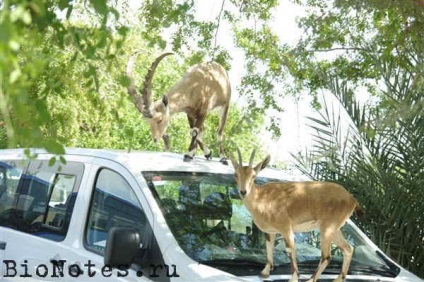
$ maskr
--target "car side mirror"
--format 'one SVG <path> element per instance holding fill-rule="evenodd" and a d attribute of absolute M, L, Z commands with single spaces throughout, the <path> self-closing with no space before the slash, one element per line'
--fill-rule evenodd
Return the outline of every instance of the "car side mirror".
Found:
<path fill-rule="evenodd" d="M 112 227 L 109 231 L 107 240 L 106 245 L 104 259 L 104 264 L 116 268 L 123 268 L 128 269 L 134 261 L 136 255 L 140 247 L 140 237 L 139 233 L 135 230 L 131 228 L 125 227 Z"/>

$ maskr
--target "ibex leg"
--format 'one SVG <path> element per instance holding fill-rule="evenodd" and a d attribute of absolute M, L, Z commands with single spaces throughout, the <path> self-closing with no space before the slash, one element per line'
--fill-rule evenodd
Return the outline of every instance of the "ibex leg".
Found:
<path fill-rule="evenodd" d="M 228 105 L 222 108 L 220 112 L 219 119 L 219 125 L 217 133 L 217 139 L 219 148 L 220 160 L 222 163 L 227 164 L 228 164 L 222 140 L 223 138 L 223 134 L 226 122 L 228 116 L 229 108 L 229 103 Z"/>
<path fill-rule="evenodd" d="M 203 126 L 206 116 L 207 115 L 199 115 L 196 120 L 193 116 L 188 116 L 189 123 L 191 128 L 190 130 L 191 140 L 189 148 L 189 152 L 184 156 L 184 161 L 190 161 L 194 156 L 197 148 L 197 144 L 199 144 L 202 148 L 205 154 L 205 157 L 208 158 L 212 155 L 210 151 L 203 142 L 199 138 L 203 133 Z M 194 123 L 194 127 L 192 126 Z"/>
<path fill-rule="evenodd" d="M 189 147 L 189 152 L 184 155 L 184 161 L 188 161 L 187 162 L 192 160 L 196 152 L 197 146 L 196 138 L 199 130 L 195 129 L 196 121 L 196 117 L 192 115 L 187 114 L 187 116 L 190 128 L 190 133 L 191 139 Z M 192 135 L 194 134 L 195 136 Z"/>
<path fill-rule="evenodd" d="M 275 241 L 275 234 L 265 233 L 266 243 L 266 248 L 267 262 L 263 270 L 261 271 L 260 276 L 264 278 L 265 278 L 269 277 L 270 273 L 273 269 L 273 253 Z"/>
<path fill-rule="evenodd" d="M 340 248 L 343 253 L 343 263 L 341 272 L 339 276 L 336 280 L 333 281 L 337 282 L 340 282 L 344 281 L 347 275 L 353 253 L 353 247 L 347 242 L 342 233 L 341 230 L 337 230 L 332 241 Z"/>
<path fill-rule="evenodd" d="M 320 231 L 321 235 L 321 259 L 319 264 L 315 272 L 312 276 L 307 282 L 316 282 L 329 263 L 331 259 L 331 244 L 334 234 L 334 233 L 331 227 L 321 227 Z"/>
<path fill-rule="evenodd" d="M 169 151 L 170 149 L 169 138 L 168 134 L 164 134 L 162 137 L 162 138 L 164 142 L 164 146 L 166 151 Z"/>
<path fill-rule="evenodd" d="M 190 130 L 191 140 L 189 147 L 189 152 L 184 155 L 184 161 L 186 161 L 187 162 L 192 160 L 193 159 L 197 149 L 197 140 L 198 130 L 197 128 L 193 128 Z"/>
<path fill-rule="evenodd" d="M 204 126 L 202 125 L 200 129 L 199 127 L 199 133 L 197 136 L 196 141 L 199 146 L 203 152 L 206 159 L 210 159 L 212 157 L 212 153 L 211 151 L 203 141 L 204 131 Z"/>
<path fill-rule="evenodd" d="M 286 252 L 287 252 L 290 259 L 291 265 L 292 278 L 288 281 L 291 282 L 297 282 L 299 278 L 299 272 L 297 264 L 296 257 L 294 241 L 294 234 L 292 229 L 291 227 L 281 233 L 284 238 L 284 239 L 286 246 Z"/>
<path fill-rule="evenodd" d="M 196 116 L 191 115 L 187 114 L 188 122 L 189 122 L 190 132 L 191 138 L 192 136 L 192 129 L 196 127 L 196 122 L 197 120 Z M 194 144 L 190 143 L 190 147 L 191 146 Z M 193 145 L 196 146 L 197 149 L 197 144 L 195 144 Z M 191 141 L 192 143 L 193 141 L 193 137 Z"/>

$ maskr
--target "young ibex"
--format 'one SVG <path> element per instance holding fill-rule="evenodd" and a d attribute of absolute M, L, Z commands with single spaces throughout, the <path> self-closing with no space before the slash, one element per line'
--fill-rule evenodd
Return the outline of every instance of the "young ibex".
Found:
<path fill-rule="evenodd" d="M 152 64 L 145 78 L 141 94 L 139 94 L 134 84 L 132 76 L 132 69 L 139 52 L 135 52 L 129 59 L 126 72 L 130 82 L 128 88 L 128 92 L 133 99 L 134 104 L 150 125 L 153 139 L 156 142 L 163 138 L 166 150 L 169 150 L 169 138 L 166 133 L 166 129 L 169 123 L 171 115 L 175 113 L 182 112 L 186 113 L 189 122 L 191 138 L 191 142 L 189 148 L 189 152 L 184 155 L 184 161 L 192 160 L 198 144 L 203 151 L 206 158 L 209 159 L 212 153 L 202 141 L 205 120 L 210 111 L 219 108 L 219 125 L 217 133 L 217 137 L 221 161 L 226 162 L 222 139 L 223 132 L 229 110 L 231 91 L 229 79 L 226 70 L 219 64 L 215 62 L 211 62 L 195 65 L 190 68 L 176 84 L 174 84 L 162 98 L 152 103 L 151 100 L 151 83 L 157 66 L 164 57 L 173 53 L 165 53 L 158 57 Z"/>
<path fill-rule="evenodd" d="M 255 224 L 266 234 L 266 244 L 267 262 L 260 275 L 267 278 L 273 268 L 273 253 L 275 234 L 279 233 L 283 236 L 290 259 L 292 272 L 291 282 L 298 281 L 299 275 L 294 246 L 294 233 L 310 231 L 314 229 L 319 229 L 321 234 L 321 259 L 317 269 L 308 282 L 315 282 L 327 266 L 331 258 L 331 243 L 336 244 L 342 250 L 344 258 L 341 273 L 335 281 L 342 282 L 346 277 L 353 253 L 353 248 L 345 239 L 340 229 L 355 210 L 358 215 L 363 213 L 359 204 L 352 195 L 341 186 L 335 183 L 325 182 L 271 182 L 258 187 L 254 182 L 255 178 L 259 172 L 267 166 L 270 160 L 270 155 L 253 167 L 254 151 L 252 153 L 248 166 L 243 166 L 241 155 L 238 148 L 238 162 L 231 155 L 231 161 L 235 170 L 235 178 L 242 201 L 251 214 Z"/>

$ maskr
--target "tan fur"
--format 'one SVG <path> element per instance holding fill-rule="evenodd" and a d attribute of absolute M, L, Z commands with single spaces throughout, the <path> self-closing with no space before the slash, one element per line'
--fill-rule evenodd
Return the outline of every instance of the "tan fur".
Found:
<path fill-rule="evenodd" d="M 146 86 L 141 95 L 137 92 L 132 79 L 131 71 L 138 52 L 131 56 L 127 66 L 127 75 L 131 82 L 128 88 L 128 92 L 132 97 L 137 108 L 144 116 L 151 127 L 152 136 L 155 141 L 164 138 L 166 150 L 168 150 L 167 142 L 164 137 L 168 125 L 172 115 L 179 112 L 183 112 L 187 115 L 192 135 L 196 140 L 194 147 L 198 144 L 203 150 L 206 156 L 209 152 L 202 140 L 204 129 L 204 122 L 209 112 L 215 109 L 220 109 L 219 114 L 219 126 L 217 132 L 220 154 L 224 158 L 224 150 L 222 144 L 222 136 L 229 109 L 231 93 L 231 89 L 229 79 L 226 70 L 219 64 L 215 62 L 211 62 L 194 65 L 186 72 L 180 80 L 176 83 L 164 94 L 164 98 L 150 103 L 151 98 L 150 83 L 153 77 L 156 66 L 162 58 L 171 53 L 166 53 L 156 59 L 148 73 L 144 85 Z M 193 151 L 193 143 L 189 149 Z M 163 99 L 167 100 L 165 103 Z"/>
<path fill-rule="evenodd" d="M 298 280 L 299 274 L 296 261 L 294 245 L 294 232 L 306 232 L 316 229 L 320 230 L 322 239 L 321 243 L 322 249 L 322 255 L 321 262 L 316 272 L 308 281 L 315 282 L 327 265 L 331 257 L 330 248 L 333 241 L 342 251 L 344 255 L 344 261 L 341 274 L 335 281 L 343 281 L 347 273 L 352 255 L 353 249 L 346 241 L 340 231 L 341 227 L 351 215 L 354 210 L 361 212 L 359 204 L 354 197 L 341 186 L 335 183 L 311 181 L 303 182 L 279 182 L 267 183 L 258 187 L 254 182 L 256 175 L 269 163 L 269 156 L 254 167 L 240 165 L 232 156 L 231 158 L 235 171 L 235 177 L 242 200 L 259 229 L 270 234 L 280 233 L 284 238 L 292 264 L 292 282 Z M 267 240 L 267 263 L 260 275 L 268 277 L 273 266 L 272 252 L 274 240 Z"/>
<path fill-rule="evenodd" d="M 321 182 L 287 182 L 285 183 L 268 183 L 260 187 L 253 186 L 252 191 L 243 199 L 246 206 L 252 213 L 255 221 L 265 225 L 269 228 L 273 228 L 277 230 L 284 222 L 291 221 L 294 229 L 299 225 L 309 222 L 314 222 L 331 220 L 346 221 L 348 217 L 347 214 L 351 214 L 356 205 L 356 200 L 341 186 L 335 183 Z"/>

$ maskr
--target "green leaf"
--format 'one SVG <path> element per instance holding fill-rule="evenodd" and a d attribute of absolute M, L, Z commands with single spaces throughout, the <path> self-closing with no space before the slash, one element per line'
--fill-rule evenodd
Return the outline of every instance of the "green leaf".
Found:
<path fill-rule="evenodd" d="M 56 161 L 56 157 L 51 157 L 48 163 L 48 164 L 50 167 L 55 165 Z"/>
<path fill-rule="evenodd" d="M 119 82 L 122 86 L 126 87 L 130 85 L 130 80 L 126 75 L 123 75 L 119 76 Z"/>
<path fill-rule="evenodd" d="M 58 5 L 59 9 L 62 10 L 63 10 L 69 6 L 70 6 L 69 3 L 71 1 L 67 0 L 59 0 Z"/>
<path fill-rule="evenodd" d="M 96 11 L 97 12 L 102 15 L 106 15 L 107 14 L 109 9 L 108 10 L 107 1 L 105 0 L 90 0 L 91 5 L 93 6 Z"/>
<path fill-rule="evenodd" d="M 45 143 L 45 149 L 49 152 L 58 155 L 63 155 L 65 154 L 65 150 L 63 145 L 56 141 L 49 139 L 51 140 L 47 140 L 43 143 Z"/>
<path fill-rule="evenodd" d="M 129 28 L 125 26 L 120 26 L 117 30 L 119 35 L 124 36 L 126 36 L 129 30 Z"/>
<path fill-rule="evenodd" d="M 67 163 L 66 159 L 62 156 L 59 156 L 59 159 L 62 164 L 66 165 Z"/>
<path fill-rule="evenodd" d="M 72 5 L 68 7 L 66 14 L 66 19 L 69 20 L 73 10 L 73 5 Z"/>

